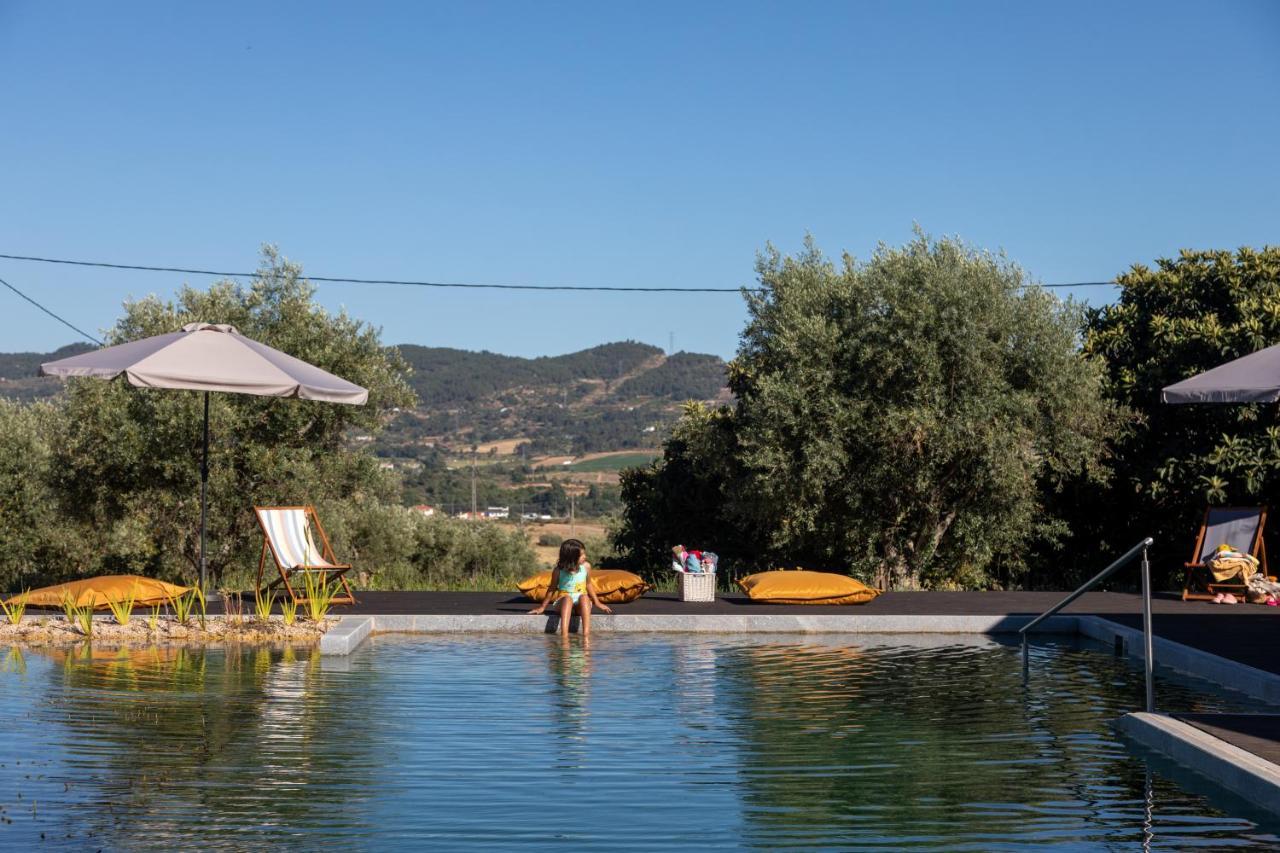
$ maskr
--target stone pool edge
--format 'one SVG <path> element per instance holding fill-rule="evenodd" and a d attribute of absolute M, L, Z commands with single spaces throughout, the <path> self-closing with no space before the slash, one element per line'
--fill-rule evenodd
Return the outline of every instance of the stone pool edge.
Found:
<path fill-rule="evenodd" d="M 593 632 L 650 633 L 953 633 L 970 634 L 1015 633 L 1032 617 L 1001 615 L 938 615 L 791 614 L 728 615 L 619 614 L 593 617 Z M 371 635 L 394 633 L 428 634 L 439 633 L 550 633 L 556 629 L 556 617 L 532 617 L 524 613 L 467 615 L 375 615 L 345 616 L 320 638 L 321 655 L 349 655 Z M 1043 623 L 1045 633 L 1070 634 L 1078 633 L 1077 616 L 1055 616 Z"/>
<path fill-rule="evenodd" d="M 1275 764 L 1186 723 L 1160 713 L 1131 712 L 1114 723 L 1118 730 L 1136 742 L 1193 770 L 1224 788 L 1275 814 L 1280 814 L 1280 768 Z"/>
<path fill-rule="evenodd" d="M 1014 634 L 1032 618 L 1028 615 L 826 614 L 796 614 L 689 614 L 623 614 L 594 616 L 592 625 L 595 632 L 656 633 L 847 633 Z M 320 638 L 321 655 L 349 655 L 372 635 L 394 633 L 423 634 L 444 633 L 548 633 L 555 630 L 557 617 L 532 617 L 523 613 L 458 615 L 345 615 Z M 1280 676 L 1157 636 L 1153 641 L 1156 663 L 1280 705 Z M 1041 632 L 1052 634 L 1078 634 L 1112 645 L 1134 659 L 1142 660 L 1142 632 L 1097 615 L 1057 615 L 1045 621 Z"/>

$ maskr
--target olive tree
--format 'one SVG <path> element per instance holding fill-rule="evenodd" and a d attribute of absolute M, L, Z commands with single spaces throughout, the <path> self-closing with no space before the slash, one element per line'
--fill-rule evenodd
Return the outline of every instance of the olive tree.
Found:
<path fill-rule="evenodd" d="M 108 343 L 116 344 L 178 329 L 188 322 L 230 323 L 245 334 L 370 389 L 367 406 L 350 406 L 229 394 L 211 394 L 212 444 L 210 454 L 208 564 L 215 581 L 229 568 L 245 569 L 256 563 L 258 536 L 252 508 L 255 504 L 321 503 L 338 498 L 353 504 L 394 498 L 398 483 L 386 476 L 368 453 L 348 452 L 344 446 L 349 431 L 376 432 L 391 407 L 408 405 L 413 401 L 398 355 L 382 347 L 377 330 L 344 314 L 331 314 L 314 302 L 314 288 L 302 277 L 300 269 L 267 247 L 255 278 L 246 285 L 222 281 L 203 291 L 185 287 L 172 302 L 150 297 L 125 304 L 123 316 L 108 335 Z M 120 381 L 72 379 L 49 421 L 49 477 L 60 515 L 78 523 L 84 540 L 98 556 L 95 568 L 134 571 L 168 577 L 191 577 L 198 555 L 199 487 L 204 395 L 192 392 L 134 388 Z"/>
<path fill-rule="evenodd" d="M 1101 395 L 1101 366 L 1078 351 L 1080 309 L 1029 283 L 1016 265 L 952 239 L 933 240 L 921 234 L 902 248 L 880 247 L 866 263 L 846 255 L 837 266 L 810 242 L 795 258 L 770 249 L 758 259 L 759 289 L 745 292 L 749 318 L 729 374 L 737 405 L 718 414 L 688 415 L 658 462 L 623 482 L 628 505 L 619 534 L 620 546 L 654 545 L 659 536 L 677 540 L 682 520 L 697 513 L 663 500 L 679 491 L 714 494 L 704 502 L 720 541 L 699 543 L 731 553 L 745 563 L 848 570 L 883 587 L 988 586 L 994 566 L 1015 573 L 1028 543 L 1063 533 L 1064 523 L 1047 512 L 1045 499 L 1066 477 L 1102 477 L 1105 441 L 1118 426 L 1118 409 Z"/>

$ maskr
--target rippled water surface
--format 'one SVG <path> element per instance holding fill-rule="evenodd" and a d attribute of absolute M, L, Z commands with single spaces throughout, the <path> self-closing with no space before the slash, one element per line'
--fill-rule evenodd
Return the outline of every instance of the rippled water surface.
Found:
<path fill-rule="evenodd" d="M 1277 849 L 1275 827 L 1254 824 L 1246 804 L 1187 791 L 1200 783 L 1165 764 L 1149 765 L 1114 736 L 1108 723 L 1141 701 L 1141 671 L 1092 645 L 1051 643 L 1035 647 L 1025 686 L 1018 649 L 978 637 L 707 637 L 597 635 L 590 645 L 543 636 L 378 638 L 348 660 L 258 649 L 224 653 L 79 651 L 71 654 L 0 653 L 0 849 L 346 849 L 373 850 L 749 848 L 790 849 Z M 1161 706 L 1183 710 L 1259 710 L 1251 701 L 1190 680 L 1164 677 L 1158 687 Z"/>

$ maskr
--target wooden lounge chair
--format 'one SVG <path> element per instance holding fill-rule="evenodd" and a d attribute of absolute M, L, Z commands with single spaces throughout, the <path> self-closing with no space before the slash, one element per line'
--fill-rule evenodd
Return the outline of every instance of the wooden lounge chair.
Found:
<path fill-rule="evenodd" d="M 1217 592 L 1231 592 L 1238 595 L 1247 592 L 1247 585 L 1236 582 L 1216 582 L 1205 563 L 1222 543 L 1252 555 L 1259 560 L 1259 572 L 1265 577 L 1274 580 L 1269 574 L 1263 536 L 1267 511 L 1267 507 L 1210 507 L 1206 511 L 1196 542 L 1191 561 L 1185 563 L 1185 573 L 1183 600 L 1212 600 Z M 1193 587 L 1202 587 L 1206 592 L 1193 591 Z"/>
<path fill-rule="evenodd" d="M 337 561 L 326 535 L 312 506 L 255 507 L 256 515 L 264 533 L 264 540 L 258 572 L 257 590 L 262 591 L 263 575 L 267 553 L 271 554 L 281 577 L 266 586 L 267 591 L 282 585 L 294 602 L 306 602 L 305 586 L 299 591 L 290 578 L 298 574 L 313 573 L 318 575 L 321 582 L 327 584 L 337 581 L 345 594 L 334 595 L 331 604 L 355 604 L 355 598 L 345 576 L 352 566 Z M 320 549 L 311 531 L 313 523 L 319 537 Z"/>

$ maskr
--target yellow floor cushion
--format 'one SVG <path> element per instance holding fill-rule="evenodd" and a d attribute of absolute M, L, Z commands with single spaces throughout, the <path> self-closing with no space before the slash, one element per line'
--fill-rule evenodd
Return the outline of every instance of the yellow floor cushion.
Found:
<path fill-rule="evenodd" d="M 628 603 L 640 597 L 652 587 L 638 576 L 626 570 L 592 569 L 589 576 L 599 599 L 605 603 Z M 545 596 L 551 580 L 552 571 L 544 571 L 528 578 L 518 584 L 519 590 L 530 600 L 540 602 Z"/>
<path fill-rule="evenodd" d="M 841 574 L 800 570 L 780 570 L 754 574 L 737 580 L 738 585 L 751 601 L 784 604 L 825 604 L 829 605 L 860 604 L 874 599 L 880 592 L 851 577 Z"/>
<path fill-rule="evenodd" d="M 31 607 L 60 607 L 69 595 L 77 607 L 91 606 L 96 609 L 107 608 L 110 602 L 124 602 L 132 596 L 136 605 L 146 606 L 165 603 L 190 591 L 190 587 L 184 587 L 149 578 L 133 575 L 103 576 L 36 589 L 10 598 L 9 603 L 24 602 Z"/>

